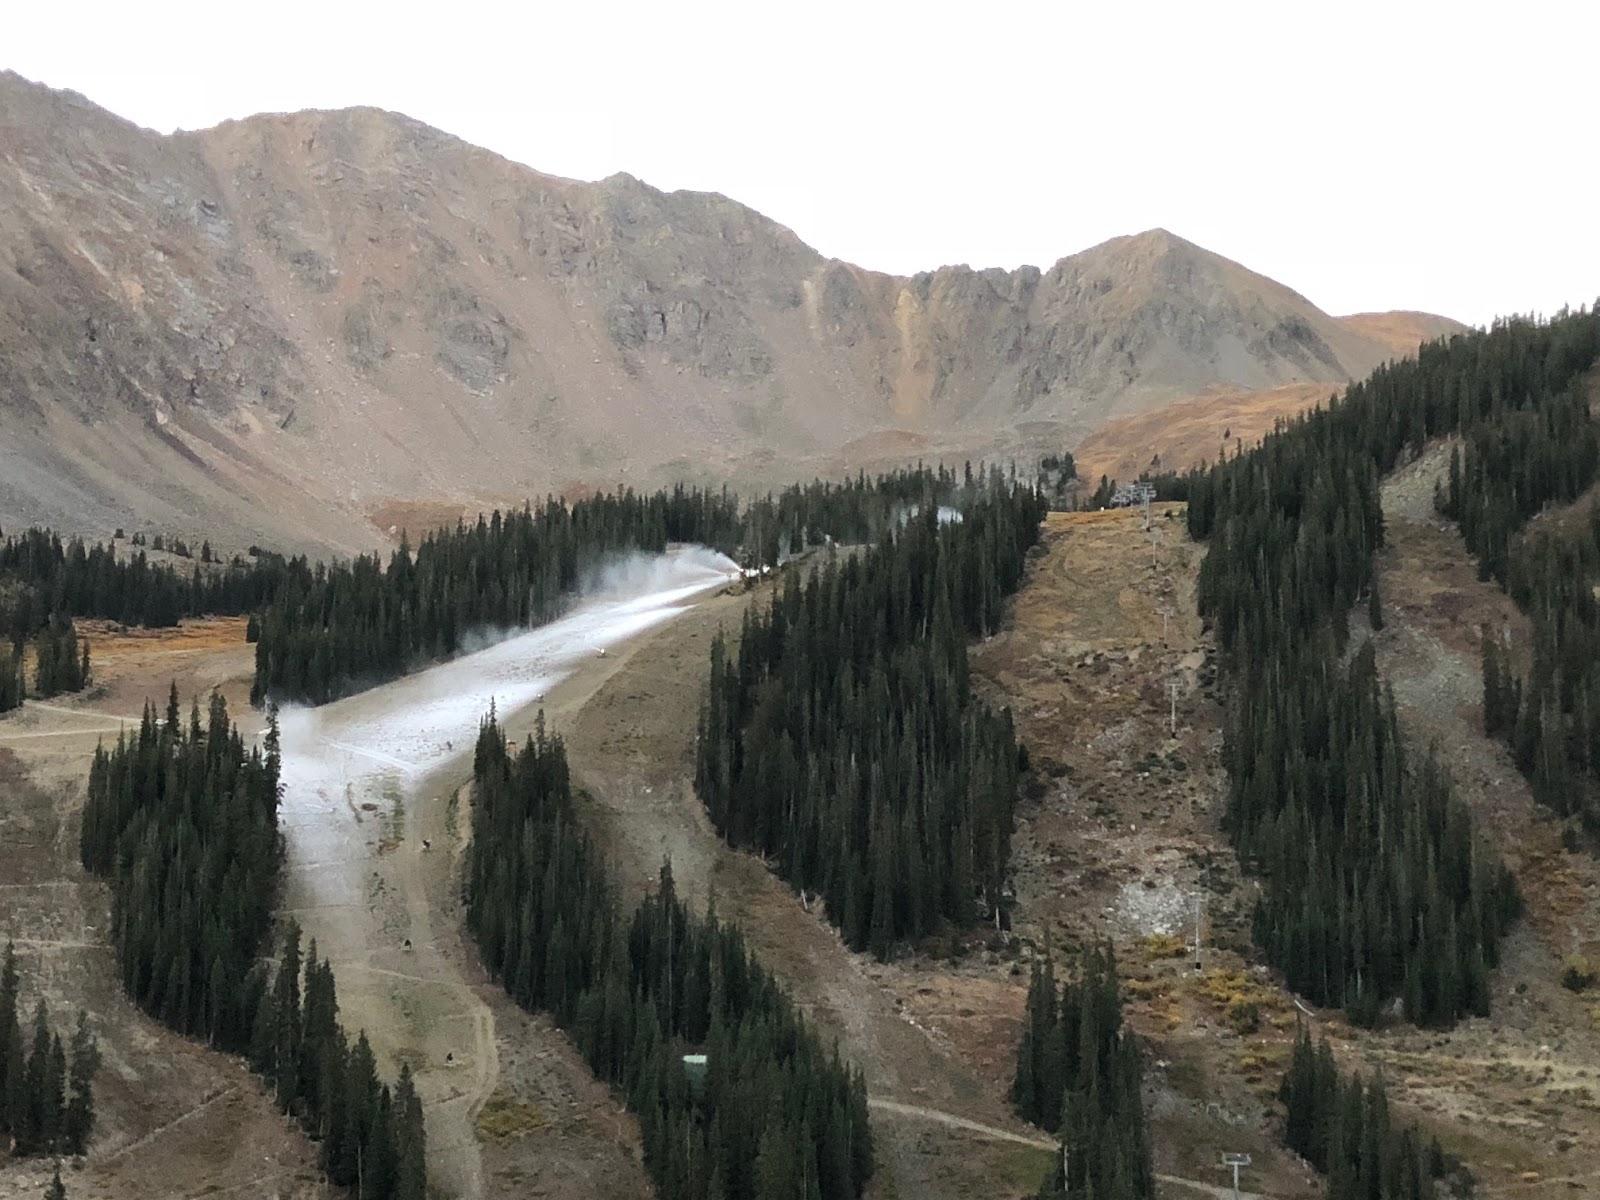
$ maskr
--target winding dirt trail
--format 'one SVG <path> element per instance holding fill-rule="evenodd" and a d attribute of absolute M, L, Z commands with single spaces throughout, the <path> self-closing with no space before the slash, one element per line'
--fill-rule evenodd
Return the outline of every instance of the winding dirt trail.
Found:
<path fill-rule="evenodd" d="M 458 862 L 470 824 L 459 782 L 467 772 L 479 722 L 493 703 L 509 733 L 520 734 L 540 706 L 560 716 L 576 710 L 626 663 L 635 636 L 676 617 L 705 593 L 727 583 L 731 566 L 670 554 L 656 576 L 632 582 L 630 591 L 582 606 L 563 619 L 486 649 L 321 708 L 282 714 L 284 800 L 280 816 L 287 843 L 285 914 L 294 917 L 338 977 L 341 1021 L 351 1034 L 364 1028 L 384 1075 L 392 1078 L 402 1062 L 411 1065 L 427 1121 L 431 1185 L 441 1194 L 475 1200 L 488 1190 L 475 1120 L 502 1076 L 492 996 L 462 938 Z"/>
<path fill-rule="evenodd" d="M 41 712 L 93 723 L 76 725 L 65 729 L 39 729 L 27 724 L 19 724 L 13 719 L 0 729 L 0 744 L 46 738 L 79 738 L 89 735 L 117 734 L 124 729 L 137 730 L 141 717 L 130 718 L 85 708 L 73 708 L 27 699 L 18 713 L 25 721 L 31 716 Z"/>
<path fill-rule="evenodd" d="M 876 1097 L 869 1099 L 869 1108 L 874 1112 L 890 1114 L 896 1117 L 927 1121 L 979 1135 L 988 1139 L 1013 1143 L 1055 1153 L 1059 1148 L 1059 1143 L 1050 1139 L 1020 1134 L 922 1106 L 909 1105 Z M 1158 1174 L 1154 1177 L 1161 1182 L 1201 1192 L 1215 1197 L 1219 1200 L 1267 1200 L 1262 1195 L 1241 1190 L 1236 1194 L 1233 1189 L 1173 1175 Z"/>
<path fill-rule="evenodd" d="M 106 1158 L 105 1162 L 112 1162 L 138 1151 L 170 1131 L 199 1117 L 212 1107 L 238 1092 L 238 1088 L 230 1086 L 216 1092 L 191 1109 L 152 1130 L 141 1138 L 122 1147 Z"/>
<path fill-rule="evenodd" d="M 871 1097 L 867 1104 L 872 1111 L 892 1114 L 896 1116 L 921 1119 L 979 1134 L 994 1140 L 1001 1140 L 1053 1152 L 1057 1150 L 1059 1144 L 1051 1139 L 1026 1135 L 988 1125 L 930 1108 L 905 1104 L 878 1097 Z"/>

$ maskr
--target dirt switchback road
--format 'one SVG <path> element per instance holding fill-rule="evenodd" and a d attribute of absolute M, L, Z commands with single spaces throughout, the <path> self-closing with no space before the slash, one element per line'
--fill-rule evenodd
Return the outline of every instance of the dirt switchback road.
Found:
<path fill-rule="evenodd" d="M 455 788 L 466 771 L 479 722 L 493 702 L 512 730 L 542 706 L 557 720 L 580 705 L 628 661 L 631 638 L 672 618 L 728 580 L 732 565 L 685 554 L 668 558 L 667 569 L 649 580 L 634 580 L 628 593 L 588 603 L 559 621 L 484 650 L 322 708 L 282 713 L 285 794 L 281 819 L 288 845 L 285 913 L 296 918 L 320 957 L 331 960 L 338 983 L 342 1022 L 352 1035 L 364 1028 L 387 1078 L 409 1062 L 426 1107 L 431 1181 L 445 1195 L 474 1198 L 492 1193 L 474 1120 L 501 1080 L 495 1016 L 496 989 L 486 985 L 462 942 L 456 868 L 470 820 Z"/>

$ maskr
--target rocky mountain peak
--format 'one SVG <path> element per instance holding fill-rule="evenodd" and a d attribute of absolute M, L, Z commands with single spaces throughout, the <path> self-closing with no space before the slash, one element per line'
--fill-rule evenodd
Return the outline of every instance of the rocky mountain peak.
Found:
<path fill-rule="evenodd" d="M 686 479 L 756 483 L 882 463 L 878 448 L 925 457 L 1058 451 L 1105 421 L 1211 388 L 1345 382 L 1389 356 L 1394 331 L 1344 326 L 1289 289 L 1160 229 L 1112 240 L 1039 270 L 949 266 L 903 278 L 824 258 L 785 227 L 722 194 L 662 191 L 622 172 L 592 184 L 539 173 L 403 116 L 372 108 L 265 115 L 168 137 L 141 130 L 76 96 L 0 75 L 0 416 L 0 526 L 31 519 L 95 531 L 143 518 L 186 532 L 203 515 L 213 531 L 347 548 L 371 542 L 370 512 L 401 499 L 486 505 L 556 489 Z"/>

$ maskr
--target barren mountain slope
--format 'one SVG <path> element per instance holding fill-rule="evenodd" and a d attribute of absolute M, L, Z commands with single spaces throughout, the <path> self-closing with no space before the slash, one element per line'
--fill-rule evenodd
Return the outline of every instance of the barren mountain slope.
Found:
<path fill-rule="evenodd" d="M 1323 381 L 1290 383 L 1258 390 L 1216 386 L 1199 395 L 1169 401 L 1159 408 L 1111 418 L 1078 442 L 1075 454 L 1081 476 L 1093 482 L 1103 475 L 1127 481 L 1150 469 L 1183 471 L 1196 464 L 1213 462 L 1219 453 L 1253 445 L 1281 419 L 1291 418 L 1317 404 L 1325 404 L 1339 389 Z M 1414 312 L 1356 314 L 1336 319 L 1341 326 L 1384 344 L 1384 358 L 1401 358 L 1415 353 L 1422 343 L 1466 330 L 1466 326 L 1448 318 Z"/>
<path fill-rule="evenodd" d="M 1161 230 L 1114 240 L 1040 270 L 941 269 L 904 279 L 822 258 L 783 227 L 720 195 L 660 192 L 624 174 L 589 184 L 544 176 L 401 116 L 365 109 L 256 117 L 170 138 L 140 130 L 79 98 L 0 74 L 0 525 L 31 519 L 99 532 L 121 525 L 348 549 L 376 539 L 370 515 L 395 500 L 475 505 L 573 487 L 688 479 L 761 483 L 900 456 L 1026 453 L 1071 444 L 1111 416 L 1146 411 L 1203 389 L 1344 383 L 1390 354 L 1386 338 L 1329 317 L 1292 291 Z"/>
<path fill-rule="evenodd" d="M 1414 352 L 1418 345 L 1424 342 L 1466 331 L 1467 327 L 1447 317 L 1412 311 L 1395 311 L 1378 313 L 1359 313 L 1338 318 L 1339 322 L 1348 329 L 1365 337 L 1384 343 L 1393 357 L 1403 357 Z"/>

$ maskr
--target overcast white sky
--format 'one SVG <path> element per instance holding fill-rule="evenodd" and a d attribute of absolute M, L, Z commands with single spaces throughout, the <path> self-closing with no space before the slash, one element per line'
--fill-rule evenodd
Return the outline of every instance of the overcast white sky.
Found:
<path fill-rule="evenodd" d="M 945 264 L 1043 265 L 1112 236 L 1160 225 L 1292 286 L 1332 313 L 1417 307 L 1481 324 L 1499 312 L 1549 311 L 1600 297 L 1600 95 L 1600 5 L 1590 0 L 1257 2 L 878 3 L 811 0 L 791 5 L 683 0 L 488 4 L 84 0 L 10 5 L 0 43 L 0 65 L 87 97 L 150 128 L 195 128 L 259 111 L 370 104 L 401 111 L 544 171 L 592 180 L 623 169 L 659 187 L 719 190 L 786 224 L 823 253 L 901 274 Z"/>

